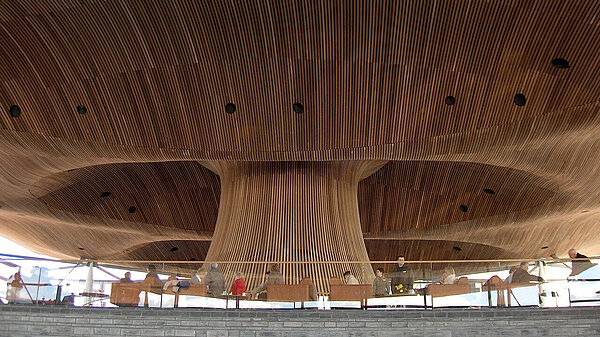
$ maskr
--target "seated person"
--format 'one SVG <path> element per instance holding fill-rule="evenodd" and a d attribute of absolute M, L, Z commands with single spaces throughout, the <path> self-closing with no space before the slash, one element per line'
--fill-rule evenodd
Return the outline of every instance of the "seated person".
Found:
<path fill-rule="evenodd" d="M 214 296 L 218 296 L 222 295 L 225 290 L 225 282 L 223 273 L 218 269 L 218 264 L 213 262 L 210 266 L 210 270 L 207 272 L 204 283 L 207 285 L 207 294 Z"/>
<path fill-rule="evenodd" d="M 204 279 L 206 273 L 202 271 L 202 268 L 199 268 L 191 277 L 191 281 L 190 279 L 191 284 L 202 284 L 202 280 Z"/>
<path fill-rule="evenodd" d="M 316 288 L 316 287 L 312 281 L 312 279 L 307 277 L 304 277 L 300 282 L 299 284 L 308 284 L 309 286 L 309 292 L 310 300 L 313 301 L 317 301 L 318 299 Z"/>
<path fill-rule="evenodd" d="M 169 287 L 172 287 L 172 291 L 174 292 L 178 292 L 179 288 L 178 286 L 179 282 L 178 278 L 175 276 L 171 275 L 164 284 L 163 286 L 163 290 L 166 291 L 167 291 Z"/>
<path fill-rule="evenodd" d="M 389 285 L 389 281 L 383 276 L 383 268 L 378 268 L 375 273 L 376 274 L 376 278 L 374 279 L 373 286 L 373 294 L 376 296 L 382 296 L 389 295 L 390 289 Z"/>
<path fill-rule="evenodd" d="M 590 268 L 594 266 L 596 264 L 591 263 L 590 260 L 575 260 L 577 261 L 572 261 L 572 271 L 570 275 L 568 276 L 573 276 L 577 275 Z M 568 251 L 569 258 L 574 259 L 583 259 L 583 258 L 587 259 L 588 257 L 584 255 L 579 253 L 574 249 L 573 248 Z"/>
<path fill-rule="evenodd" d="M 278 265 L 274 264 L 270 268 L 270 270 L 266 274 L 266 280 L 260 285 L 254 289 L 249 293 L 250 297 L 254 297 L 258 294 L 262 292 L 267 290 L 268 285 L 275 284 L 284 284 L 283 276 L 279 270 Z"/>
<path fill-rule="evenodd" d="M 149 284 L 151 288 L 152 287 L 161 287 L 162 283 L 157 274 L 155 266 L 151 264 L 147 266 L 147 274 L 143 282 L 145 284 Z"/>
<path fill-rule="evenodd" d="M 511 281 L 511 283 L 529 283 L 530 281 L 543 282 L 544 282 L 544 279 L 538 276 L 533 275 L 529 274 L 528 269 L 528 262 L 521 262 L 520 266 L 521 267 L 516 270 L 512 276 Z"/>
<path fill-rule="evenodd" d="M 235 296 L 241 296 L 245 293 L 246 289 L 245 281 L 244 280 L 244 276 L 241 272 L 237 272 L 234 277 L 234 281 L 232 284 L 230 289 L 230 293 Z"/>
<path fill-rule="evenodd" d="M 123 278 L 120 279 L 119 283 L 132 283 L 133 281 L 131 279 L 131 274 L 130 272 L 126 272 Z"/>
<path fill-rule="evenodd" d="M 350 271 L 347 271 L 343 274 L 345 282 L 348 285 L 358 285 L 359 283 L 359 281 L 352 275 Z"/>
<path fill-rule="evenodd" d="M 444 271 L 440 280 L 440 284 L 453 284 L 456 282 L 456 278 L 454 269 L 451 267 L 448 267 L 444 268 Z"/>
<path fill-rule="evenodd" d="M 514 274 L 519 268 L 520 267 L 515 266 L 511 266 L 508 277 L 503 281 L 506 283 L 510 283 L 512 282 L 512 278 Z"/>

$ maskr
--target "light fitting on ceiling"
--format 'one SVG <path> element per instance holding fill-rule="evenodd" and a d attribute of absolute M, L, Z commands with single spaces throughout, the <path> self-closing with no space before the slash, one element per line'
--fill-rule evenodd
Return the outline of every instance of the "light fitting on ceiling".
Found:
<path fill-rule="evenodd" d="M 292 107 L 294 112 L 298 114 L 302 114 L 304 111 L 303 105 L 300 103 L 298 102 L 294 102 Z"/>
<path fill-rule="evenodd" d="M 9 113 L 10 117 L 15 118 L 19 117 L 21 113 L 21 108 L 17 105 L 12 105 L 9 110 Z"/>
<path fill-rule="evenodd" d="M 569 62 L 563 58 L 556 58 L 551 61 L 551 62 L 553 66 L 559 69 L 566 69 L 570 67 Z"/>
<path fill-rule="evenodd" d="M 236 110 L 236 105 L 232 103 L 227 103 L 225 106 L 225 112 L 229 114 L 231 114 L 235 112 Z"/>
<path fill-rule="evenodd" d="M 514 103 L 518 106 L 524 106 L 526 103 L 526 98 L 524 94 L 519 93 L 514 96 Z"/>
<path fill-rule="evenodd" d="M 446 105 L 450 105 L 451 106 L 455 104 L 456 100 L 454 96 L 447 96 L 444 101 Z"/>
<path fill-rule="evenodd" d="M 86 107 L 82 105 L 78 105 L 76 108 L 76 111 L 80 114 L 85 114 L 87 113 L 87 109 Z"/>

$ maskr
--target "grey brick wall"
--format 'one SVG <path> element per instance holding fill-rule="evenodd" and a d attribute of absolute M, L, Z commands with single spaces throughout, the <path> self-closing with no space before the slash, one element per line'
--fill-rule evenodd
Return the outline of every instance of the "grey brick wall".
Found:
<path fill-rule="evenodd" d="M 0 336 L 199 336 L 213 337 L 220 336 L 361 336 L 512 336 L 600 336 L 600 308 L 592 307 L 570 308 L 525 308 L 402 310 L 391 311 L 335 310 L 330 311 L 298 310 L 281 311 L 269 310 L 228 310 L 119 308 L 105 309 L 69 308 L 56 306 L 1 305 L 0 310 Z"/>

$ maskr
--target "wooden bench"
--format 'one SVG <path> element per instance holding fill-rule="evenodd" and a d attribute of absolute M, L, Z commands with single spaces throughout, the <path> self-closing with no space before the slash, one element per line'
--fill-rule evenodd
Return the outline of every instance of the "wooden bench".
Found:
<path fill-rule="evenodd" d="M 111 289 L 110 303 L 120 306 L 137 306 L 140 300 L 139 296 L 142 291 L 145 292 L 144 302 L 144 306 L 148 306 L 148 293 L 161 294 L 175 294 L 175 307 L 177 307 L 179 298 L 180 295 L 203 296 L 207 296 L 207 286 L 204 284 L 191 284 L 189 288 L 180 288 L 178 292 L 173 292 L 169 290 L 163 291 L 162 285 L 158 283 L 151 284 L 147 282 L 134 282 L 130 283 L 113 283 Z"/>
<path fill-rule="evenodd" d="M 494 275 L 483 284 L 482 290 L 488 291 L 488 303 L 491 307 L 491 291 L 496 291 L 497 301 L 497 306 L 511 306 L 511 294 L 513 298 L 515 296 L 511 289 L 518 288 L 536 286 L 536 283 L 507 283 L 503 281 L 499 276 Z M 506 294 L 506 302 L 505 299 L 505 292 Z"/>
<path fill-rule="evenodd" d="M 373 297 L 373 286 L 370 284 L 365 284 L 351 285 L 343 284 L 338 278 L 332 277 L 330 280 L 330 295 L 329 297 L 330 301 L 361 301 L 361 305 L 366 306 L 366 300 Z"/>
<path fill-rule="evenodd" d="M 466 294 L 471 293 L 470 285 L 467 277 L 461 277 L 453 284 L 430 284 L 427 288 L 427 294 L 433 297 L 439 297 L 457 295 Z"/>
<path fill-rule="evenodd" d="M 310 301 L 310 286 L 307 284 L 299 284 L 293 285 L 279 284 L 267 285 L 267 301 L 294 302 L 303 302 Z"/>

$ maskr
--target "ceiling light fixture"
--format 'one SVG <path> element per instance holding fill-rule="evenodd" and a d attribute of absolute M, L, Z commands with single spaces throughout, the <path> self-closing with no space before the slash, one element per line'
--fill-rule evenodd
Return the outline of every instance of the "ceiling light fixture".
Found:
<path fill-rule="evenodd" d="M 21 112 L 21 108 L 17 105 L 12 105 L 9 110 L 9 114 L 12 118 L 16 118 L 20 116 Z"/>
<path fill-rule="evenodd" d="M 559 69 L 566 69 L 570 67 L 569 62 L 563 58 L 556 58 L 551 61 L 551 62 L 553 66 Z"/>
<path fill-rule="evenodd" d="M 229 114 L 233 114 L 236 110 L 236 105 L 232 103 L 227 103 L 225 106 L 225 112 Z"/>
<path fill-rule="evenodd" d="M 300 103 L 298 102 L 294 102 L 292 107 L 294 112 L 298 114 L 302 114 L 304 111 L 303 105 Z"/>
<path fill-rule="evenodd" d="M 514 96 L 514 103 L 518 106 L 524 106 L 526 103 L 526 98 L 524 94 L 519 93 Z"/>
<path fill-rule="evenodd" d="M 128 208 L 128 212 L 130 213 L 134 213 L 136 212 L 136 208 L 135 206 L 131 206 Z"/>
<path fill-rule="evenodd" d="M 447 96 L 444 101 L 446 105 L 450 105 L 451 106 L 455 104 L 456 100 L 454 96 Z"/>
<path fill-rule="evenodd" d="M 482 192 L 489 194 L 495 194 L 495 191 L 491 189 L 487 188 L 482 190 L 484 191 Z"/>
<path fill-rule="evenodd" d="M 468 211 L 468 207 L 465 205 L 460 205 L 459 208 L 462 212 L 466 212 Z"/>

